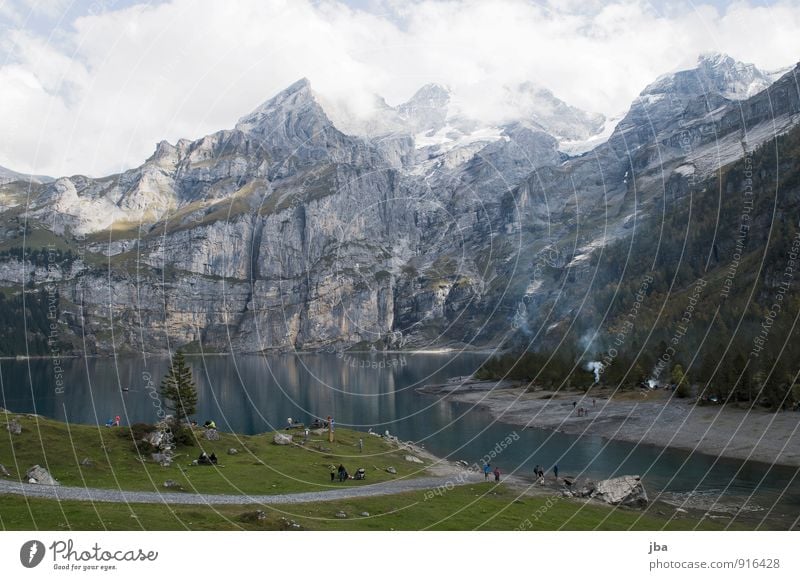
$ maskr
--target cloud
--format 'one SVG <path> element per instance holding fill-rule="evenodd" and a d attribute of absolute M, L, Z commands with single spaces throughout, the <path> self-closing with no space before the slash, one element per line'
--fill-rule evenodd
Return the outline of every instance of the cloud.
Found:
<path fill-rule="evenodd" d="M 587 110 L 613 114 L 626 109 L 631 100 L 660 73 L 692 66 L 699 53 L 715 49 L 769 70 L 788 65 L 800 59 L 800 6 L 786 1 L 760 7 L 741 1 L 724 7 L 689 3 L 657 7 L 641 1 L 535 3 L 511 0 L 488 2 L 469 0 L 401 2 L 390 0 L 360 3 L 357 9 L 335 1 L 288 0 L 220 2 L 213 0 L 174 0 L 157 4 L 145 4 L 98 10 L 89 5 L 57 35 L 37 34 L 33 29 L 11 29 L 0 44 L 9 57 L 0 64 L 0 163 L 16 170 L 57 175 L 80 173 L 103 175 L 140 164 L 160 139 L 194 138 L 235 124 L 237 119 L 300 77 L 309 77 L 315 89 L 329 99 L 351 102 L 356 109 L 364 107 L 370 93 L 383 94 L 391 104 L 407 99 L 422 83 L 439 82 L 451 86 L 470 112 L 487 119 L 497 116 L 503 86 L 530 81 L 546 86 L 566 102 Z M 62 6 L 59 2 L 35 3 L 52 15 Z"/>

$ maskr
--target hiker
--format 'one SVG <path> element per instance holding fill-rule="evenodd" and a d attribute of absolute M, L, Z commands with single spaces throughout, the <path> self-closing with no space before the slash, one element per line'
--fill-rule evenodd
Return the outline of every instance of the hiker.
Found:
<path fill-rule="evenodd" d="M 574 401 L 572 402 L 573 406 L 573 410 L 575 410 L 577 403 L 578 402 Z"/>
<path fill-rule="evenodd" d="M 553 469 L 555 479 L 558 479 L 558 475 L 559 469 L 557 464 L 556 464 Z"/>
<path fill-rule="evenodd" d="M 346 470 L 342 464 L 340 464 L 338 468 L 338 478 L 340 482 L 345 481 L 343 480 L 347 479 L 347 474 Z"/>
<path fill-rule="evenodd" d="M 114 422 L 112 418 L 109 418 L 105 424 L 105 426 L 110 428 L 111 427 L 113 426 Z"/>
<path fill-rule="evenodd" d="M 593 398 L 592 403 L 593 403 L 593 407 L 596 407 L 596 399 Z"/>
<path fill-rule="evenodd" d="M 204 427 L 207 429 L 216 429 L 216 425 L 214 421 L 212 420 L 207 420 L 206 422 L 205 420 Z"/>
<path fill-rule="evenodd" d="M 534 468 L 534 473 L 536 480 L 537 478 L 538 480 L 540 467 L 538 463 Z"/>
<path fill-rule="evenodd" d="M 359 438 L 358 442 L 359 452 L 363 453 L 363 448 L 364 446 L 363 439 Z"/>
<path fill-rule="evenodd" d="M 117 415 L 116 417 L 115 415 L 114 426 L 119 427 L 121 422 L 121 419 L 119 415 Z"/>
<path fill-rule="evenodd" d="M 293 420 L 290 416 L 287 420 L 288 425 L 287 428 L 288 429 L 292 429 L 293 425 Z"/>
<path fill-rule="evenodd" d="M 484 468 L 483 469 L 485 477 L 485 481 L 488 481 L 490 472 L 491 472 L 491 467 L 489 463 L 488 462 L 484 464 Z"/>
<path fill-rule="evenodd" d="M 335 481 L 336 471 L 336 470 L 335 466 L 331 465 L 330 468 L 330 481 L 333 482 Z"/>
<path fill-rule="evenodd" d="M 494 478 L 495 482 L 499 482 L 500 480 L 500 471 L 498 467 L 496 466 L 493 473 L 494 473 Z"/>

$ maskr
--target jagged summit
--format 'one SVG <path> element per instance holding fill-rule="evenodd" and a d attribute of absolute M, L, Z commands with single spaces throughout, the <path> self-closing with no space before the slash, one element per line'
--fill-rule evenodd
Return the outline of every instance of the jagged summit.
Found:
<path fill-rule="evenodd" d="M 682 96 L 718 95 L 730 100 L 740 100 L 748 98 L 767 88 L 772 82 L 770 75 L 760 70 L 752 64 L 738 61 L 726 54 L 713 52 L 699 55 L 696 68 L 661 75 L 656 81 L 645 88 L 639 96 L 651 101 L 666 94 Z"/>
<path fill-rule="evenodd" d="M 320 104 L 318 97 L 312 90 L 310 81 L 304 77 L 294 83 L 240 119 L 236 125 L 236 129 L 246 133 L 274 131 L 276 127 L 284 124 L 312 118 L 316 121 L 330 122 Z"/>

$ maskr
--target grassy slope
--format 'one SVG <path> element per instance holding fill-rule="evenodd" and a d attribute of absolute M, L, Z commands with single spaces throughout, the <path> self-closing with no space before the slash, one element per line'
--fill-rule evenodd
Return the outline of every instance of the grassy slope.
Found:
<path fill-rule="evenodd" d="M 359 467 L 367 468 L 367 482 L 348 481 L 346 485 L 360 485 L 422 474 L 421 466 L 405 461 L 406 452 L 378 438 L 359 432 L 337 429 L 336 442 L 329 445 L 326 436 L 312 436 L 307 446 L 280 446 L 272 444 L 272 434 L 249 436 L 221 433 L 221 441 L 207 442 L 199 431 L 200 442 L 194 447 L 180 447 L 173 467 L 163 468 L 146 457 L 141 460 L 130 438 L 123 436 L 127 429 L 65 424 L 40 417 L 0 412 L 0 460 L 17 478 L 35 463 L 47 467 L 53 476 L 64 485 L 149 491 L 162 490 L 164 481 L 170 479 L 177 481 L 189 492 L 246 494 L 274 494 L 322 490 L 330 488 L 329 467 L 341 463 L 352 473 Z M 217 453 L 219 466 L 189 466 L 202 450 Z M 21 435 L 11 436 L 4 426 L 14 416 L 24 427 Z M 87 456 L 95 465 L 84 467 L 79 463 Z M 357 443 L 360 437 L 364 442 L 364 452 L 359 454 Z M 397 475 L 391 475 L 384 470 L 389 466 L 396 467 Z M 231 446 L 239 450 L 238 455 L 226 455 Z"/>
<path fill-rule="evenodd" d="M 147 530 L 286 529 L 284 518 L 296 521 L 303 529 L 366 530 L 473 529 L 506 530 L 519 528 L 539 530 L 566 529 L 582 530 L 673 529 L 694 529 L 698 520 L 684 516 L 668 522 L 663 506 L 654 505 L 647 513 L 590 504 L 551 495 L 522 496 L 507 486 L 490 483 L 457 487 L 438 495 L 422 491 L 386 496 L 261 508 L 268 514 L 263 522 L 241 517 L 256 510 L 256 506 L 234 506 L 130 505 L 29 499 L 19 496 L 0 496 L 0 529 Z M 352 470 L 360 464 L 368 468 L 368 483 L 393 478 L 383 468 L 392 464 L 401 476 L 421 473 L 416 465 L 403 460 L 406 453 L 378 438 L 352 431 L 337 430 L 337 441 L 326 455 L 312 448 L 272 445 L 270 435 L 242 436 L 223 434 L 221 442 L 204 443 L 203 449 L 216 451 L 225 467 L 188 467 L 189 459 L 199 453 L 200 447 L 191 448 L 175 467 L 167 468 L 139 460 L 131 441 L 119 436 L 122 429 L 61 424 L 44 418 L 0 412 L 0 461 L 15 475 L 36 463 L 46 465 L 63 484 L 145 490 L 160 488 L 166 478 L 180 481 L 187 491 L 272 494 L 325 489 L 329 484 L 328 465 L 342 462 Z M 23 434 L 12 437 L 3 426 L 14 416 L 23 424 Z M 725 524 L 703 520 L 699 529 L 719 529 Z M 96 463 L 90 467 L 81 467 L 78 462 L 87 456 Z M 224 451 L 235 445 L 241 452 L 228 457 Z M 357 449 L 358 437 L 366 443 L 363 456 Z M 344 519 L 334 517 L 341 509 L 350 516 Z M 363 482 L 350 481 L 342 485 L 357 486 Z"/>
<path fill-rule="evenodd" d="M 259 521 L 246 517 L 259 506 L 179 506 L 96 504 L 85 502 L 60 502 L 0 496 L 0 529 L 95 530 L 278 530 L 287 528 L 286 520 L 295 521 L 302 529 L 323 530 L 552 530 L 722 530 L 727 522 L 701 521 L 683 516 L 670 521 L 654 509 L 647 513 L 544 496 L 526 496 L 519 498 L 515 491 L 504 485 L 491 484 L 458 487 L 426 500 L 425 491 L 369 498 L 270 507 L 261 505 L 267 519 Z M 335 517 L 341 509 L 349 516 L 345 520 Z"/>

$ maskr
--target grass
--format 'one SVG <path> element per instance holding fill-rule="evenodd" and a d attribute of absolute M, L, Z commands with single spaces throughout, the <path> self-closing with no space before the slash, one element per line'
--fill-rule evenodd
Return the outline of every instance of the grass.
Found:
<path fill-rule="evenodd" d="M 359 499 L 276 506 L 204 506 L 129 504 L 113 504 L 0 497 L 0 529 L 9 530 L 268 530 L 292 529 L 290 522 L 295 522 L 301 529 L 366 531 L 393 530 L 613 530 L 722 530 L 726 524 L 708 520 L 699 520 L 684 516 L 672 520 L 658 514 L 585 503 L 553 496 L 519 496 L 514 490 L 502 484 L 492 484 L 459 487 L 426 499 L 426 491 Z M 262 521 L 253 516 L 259 508 L 267 515 Z M 335 517 L 342 510 L 348 518 Z"/>
<path fill-rule="evenodd" d="M 330 466 L 343 463 L 352 474 L 359 466 L 367 469 L 367 481 L 348 481 L 344 485 L 353 486 L 424 474 L 424 466 L 406 461 L 404 456 L 410 453 L 385 440 L 361 432 L 337 429 L 335 443 L 329 444 L 326 435 L 312 435 L 306 445 L 274 445 L 272 433 L 250 436 L 222 433 L 220 441 L 205 441 L 201 428 L 197 433 L 199 441 L 195 447 L 179 447 L 172 467 L 163 467 L 151 460 L 149 454 L 139 456 L 127 429 L 101 426 L 69 425 L 38 416 L 13 414 L 3 411 L 0 416 L 0 460 L 11 472 L 14 479 L 24 478 L 25 472 L 36 463 L 44 467 L 63 485 L 143 491 L 163 490 L 164 480 L 178 481 L 186 492 L 242 494 L 277 494 L 330 489 Z M 219 459 L 219 466 L 191 466 L 201 451 L 215 452 Z M 16 418 L 24 427 L 21 435 L 11 435 L 4 426 L 12 418 Z M 396 469 L 397 476 L 384 471 L 389 465 Z M 239 454 L 227 455 L 228 448 L 238 448 Z M 79 463 L 87 457 L 93 462 L 89 467 Z M 358 450 L 358 438 L 364 441 L 363 453 Z"/>
<path fill-rule="evenodd" d="M 419 491 L 383 496 L 276 506 L 238 505 L 204 506 L 193 505 L 119 504 L 48 500 L 0 494 L 0 529 L 11 530 L 271 530 L 294 529 L 327 530 L 630 530 L 723 529 L 728 521 L 702 520 L 684 514 L 669 520 L 675 509 L 654 503 L 644 512 L 563 498 L 552 492 L 523 495 L 505 484 L 483 483 L 444 488 L 438 493 Z M 406 450 L 380 438 L 338 428 L 334 445 L 318 435 L 307 445 L 280 446 L 272 444 L 272 434 L 245 436 L 223 433 L 219 442 L 201 441 L 197 447 L 183 448 L 176 464 L 165 469 L 146 458 L 140 458 L 124 429 L 65 424 L 34 415 L 19 415 L 0 410 L 0 460 L 16 478 L 34 464 L 45 466 L 64 485 L 162 491 L 165 479 L 178 480 L 186 492 L 269 494 L 289 493 L 355 486 L 424 473 L 420 465 L 405 461 Z M 330 484 L 329 466 L 342 462 L 353 472 L 357 466 L 367 467 L 368 480 Z M 203 450 L 216 452 L 220 459 L 219 467 L 190 466 L 190 460 Z M 12 417 L 24 426 L 21 435 L 12 435 L 3 427 Z M 384 471 L 390 464 L 399 471 L 396 477 Z M 230 447 L 239 448 L 239 454 L 230 456 L 224 452 Z M 94 465 L 80 466 L 82 458 L 89 457 Z M 258 508 L 267 514 L 262 520 L 254 516 Z M 358 453 L 358 438 L 364 441 L 364 453 Z M 342 510 L 348 518 L 335 516 Z"/>

